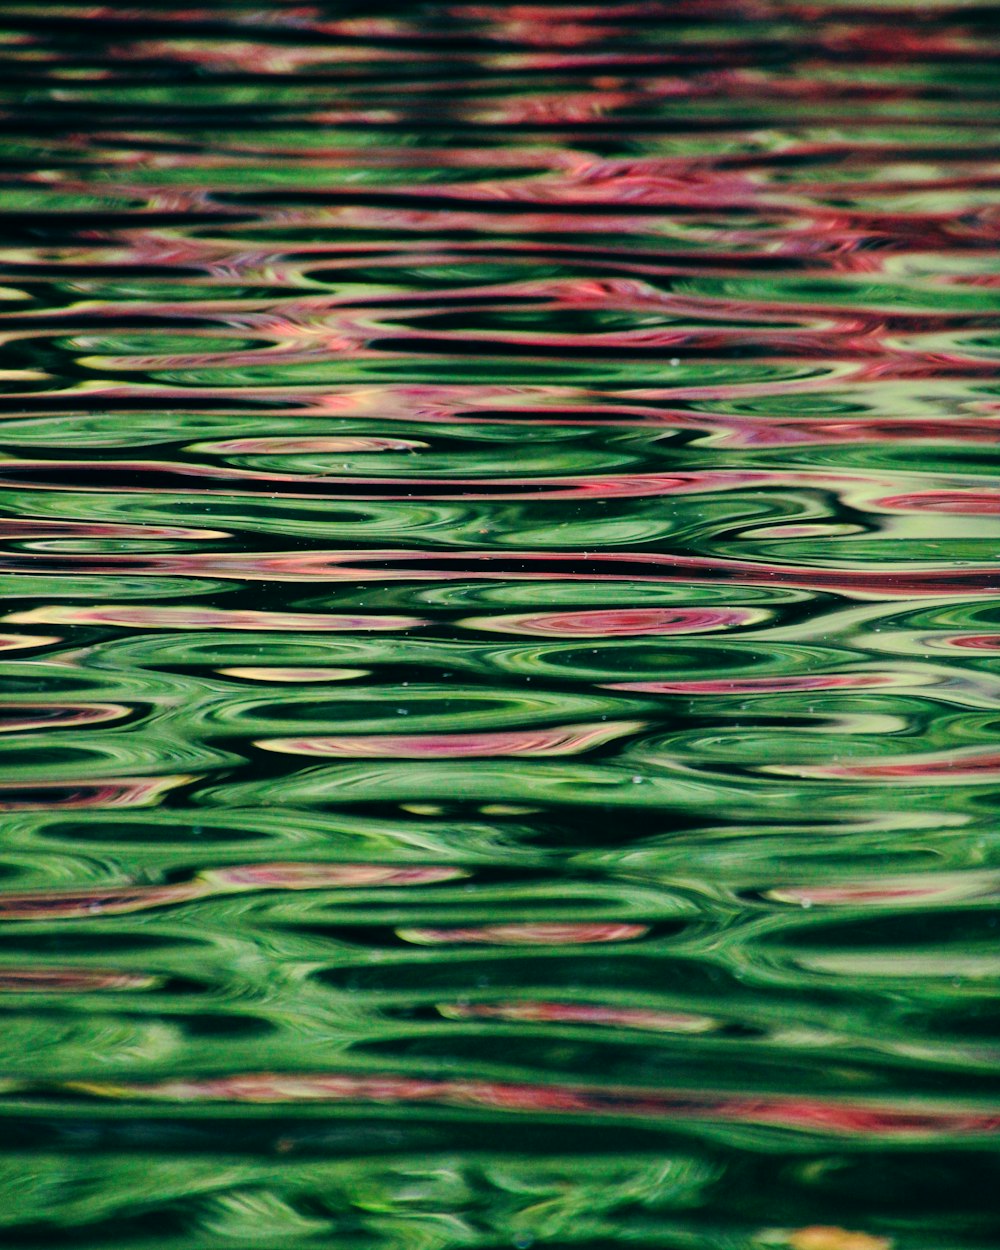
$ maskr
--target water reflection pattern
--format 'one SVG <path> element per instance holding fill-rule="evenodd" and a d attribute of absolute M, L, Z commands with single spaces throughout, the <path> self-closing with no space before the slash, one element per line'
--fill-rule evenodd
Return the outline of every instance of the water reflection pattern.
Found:
<path fill-rule="evenodd" d="M 0 1225 L 11 1250 L 251 1250 L 334 1244 L 345 1249 L 988 1250 L 996 1245 L 1000 746 L 1000 344 L 998 28 L 986 0 L 669 0 L 575 3 L 91 5 L 30 0 L 0 13 L 0 285 L 2 695 L 0 907 Z"/>

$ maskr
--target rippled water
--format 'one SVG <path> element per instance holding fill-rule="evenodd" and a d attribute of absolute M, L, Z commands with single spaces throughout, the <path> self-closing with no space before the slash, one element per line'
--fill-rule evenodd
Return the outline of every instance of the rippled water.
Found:
<path fill-rule="evenodd" d="M 644 0 L 599 4 L 34 4 L 0 12 L 3 462 L 3 852 L 0 861 L 0 1223 L 13 1250 L 261 1250 L 302 1245 L 354 1250 L 607 1250 L 985 1250 L 1000 1243 L 997 1203 L 1000 742 L 999 29 L 987 4 L 764 0 Z"/>

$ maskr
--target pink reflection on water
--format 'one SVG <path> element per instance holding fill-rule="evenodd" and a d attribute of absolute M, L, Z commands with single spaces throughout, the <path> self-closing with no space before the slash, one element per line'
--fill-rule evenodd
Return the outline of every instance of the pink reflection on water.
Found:
<path fill-rule="evenodd" d="M 228 536 L 226 532 L 214 529 L 180 526 L 146 525 L 70 520 L 14 517 L 16 518 L 0 518 L 0 538 L 27 539 L 45 537 L 66 538 L 155 539 L 179 539 L 200 540 L 224 538 Z"/>
<path fill-rule="evenodd" d="M 329 551 L 246 553 L 184 553 L 92 556 L 67 553 L 56 558 L 12 552 L 0 559 L 0 572 L 54 572 L 148 576 L 176 574 L 250 581 L 360 582 L 480 580 L 521 581 L 707 582 L 827 590 L 866 599 L 982 595 L 996 595 L 1000 587 L 1000 576 L 994 566 L 903 564 L 873 568 L 813 566 L 666 553 L 638 552 L 438 551 L 382 549 L 359 552 Z M 56 620 L 54 608 L 37 609 L 33 620 Z"/>
<path fill-rule="evenodd" d="M 862 760 L 852 763 L 821 765 L 777 764 L 764 766 L 765 771 L 814 778 L 839 778 L 886 782 L 931 779 L 938 784 L 968 784 L 973 782 L 990 783 L 1000 775 L 1000 751 L 995 750 L 957 750 L 949 752 L 917 754 L 908 757 L 884 760 Z"/>
<path fill-rule="evenodd" d="M 61 993 L 65 992 L 84 993 L 106 990 L 115 991 L 153 988 L 159 979 L 154 975 L 97 969 L 48 966 L 26 968 L 0 967 L 0 993 Z"/>
<path fill-rule="evenodd" d="M 404 616 L 380 616 L 217 609 L 199 606 L 74 606 L 49 605 L 8 614 L 3 620 L 21 623 L 38 622 L 83 625 L 108 625 L 144 629 L 205 629 L 304 632 L 399 630 L 427 624 L 424 618 Z"/>
<path fill-rule="evenodd" d="M 207 1079 L 138 1082 L 66 1081 L 66 1089 L 95 1097 L 175 1103 L 294 1104 L 311 1103 L 433 1104 L 511 1112 L 739 1123 L 845 1137 L 892 1137 L 917 1140 L 970 1135 L 993 1135 L 1000 1127 L 1000 1111 L 930 1102 L 912 1102 L 901 1106 L 887 1102 L 855 1102 L 789 1095 L 761 1095 L 681 1089 L 652 1090 L 639 1087 L 548 1085 L 491 1081 L 432 1079 L 390 1075 L 264 1072 Z"/>
<path fill-rule="evenodd" d="M 461 622 L 467 628 L 520 635 L 565 637 L 620 637 L 704 632 L 751 624 L 761 620 L 764 614 L 758 610 L 746 608 L 618 608 L 554 613 L 526 613 L 489 617 L 467 618 Z"/>
<path fill-rule="evenodd" d="M 137 778 L 125 777 L 84 780 L 73 779 L 62 781 L 39 780 L 0 782 L 0 811 L 67 810 L 92 808 L 150 806 L 158 803 L 168 791 L 194 782 L 198 778 L 190 773 Z M 4 901 L 11 896 L 0 896 L 0 915 Z"/>
<path fill-rule="evenodd" d="M 520 1000 L 500 1003 L 450 1003 L 437 1005 L 439 1012 L 451 1019 L 495 1019 L 514 1022 L 549 1023 L 562 1023 L 617 1027 L 656 1032 L 700 1033 L 719 1028 L 719 1022 L 710 1017 L 698 1014 L 580 1003 Z"/>
<path fill-rule="evenodd" d="M 185 478 L 229 483 L 227 487 L 200 489 L 200 495 L 246 493 L 261 494 L 261 484 L 287 489 L 266 491 L 268 498 L 347 498 L 363 500 L 421 498 L 487 500 L 512 498 L 521 500 L 569 498 L 639 498 L 682 493 L 696 493 L 768 484 L 775 475 L 765 472 L 735 470 L 697 472 L 523 477 L 509 474 L 491 478 L 338 476 L 334 474 L 283 473 L 221 466 L 134 460 L 106 462 L 105 469 L 129 475 L 150 475 L 151 479 L 177 478 L 172 487 L 158 488 L 157 495 L 192 490 Z M 26 471 L 35 490 L 59 490 L 63 487 L 46 483 L 41 474 L 54 472 L 52 461 L 7 460 L 0 468 L 0 482 L 21 485 L 21 474 Z M 127 484 L 115 488 L 125 494 L 147 494 L 149 486 Z M 60 461 L 61 471 L 87 468 L 82 462 Z M 105 489 L 95 486 L 83 488 L 101 492 Z"/>
<path fill-rule="evenodd" d="M 644 722 L 613 722 L 492 732 L 355 735 L 323 735 L 293 738 L 289 737 L 259 740 L 256 745 L 275 752 L 308 756 L 346 758 L 454 759 L 514 756 L 558 756 L 579 754 L 624 735 L 636 732 L 645 727 Z"/>
<path fill-rule="evenodd" d="M 892 877 L 826 886 L 809 885 L 780 887 L 765 892 L 768 898 L 798 906 L 904 906 L 929 902 L 948 902 L 969 898 L 984 898 L 994 896 L 1000 886 L 1000 876 L 991 872 L 966 871 L 962 872 L 927 874 L 923 876 Z"/>
<path fill-rule="evenodd" d="M 927 491 L 893 496 L 874 501 L 880 506 L 897 510 L 953 514 L 990 515 L 1000 513 L 1000 495 L 994 492 L 984 492 L 968 489 L 960 491 Z"/>
<path fill-rule="evenodd" d="M 451 866 L 419 866 L 308 862 L 244 864 L 206 870 L 192 880 L 162 885 L 134 885 L 78 887 L 71 889 L 50 889 L 0 894 L 0 920 L 71 919 L 131 913 L 200 900 L 227 893 L 269 889 L 292 890 L 410 886 L 429 884 L 468 876 L 464 869 Z"/>
<path fill-rule="evenodd" d="M 188 901 L 203 894 L 205 889 L 196 882 L 157 886 L 126 886 L 106 887 L 95 884 L 89 888 L 42 890 L 6 893 L 0 896 L 0 919 L 12 921 L 91 918 L 137 912 Z"/>
<path fill-rule="evenodd" d="M 252 454 L 283 455 L 287 454 L 404 451 L 415 450 L 428 447 L 425 442 L 414 440 L 353 436 L 323 437 L 252 437 L 200 443 L 199 450 L 221 454 Z"/>
<path fill-rule="evenodd" d="M 277 862 L 245 864 L 207 870 L 200 875 L 200 880 L 227 888 L 323 889 L 328 888 L 360 888 L 368 886 L 400 886 L 419 885 L 457 879 L 468 875 L 465 870 L 452 866 L 383 865 L 369 863 Z"/>
<path fill-rule="evenodd" d="M 100 703 L 59 704 L 54 703 L 6 702 L 0 705 L 0 732 L 20 732 L 33 729 L 48 728 L 56 729 L 107 722 L 120 719 L 130 714 L 131 708 L 123 704 Z"/>
<path fill-rule="evenodd" d="M 957 648 L 1000 652 L 1000 633 L 992 634 L 978 634 L 958 635 L 947 637 L 935 637 L 934 641 L 936 645 L 944 645 Z"/>
<path fill-rule="evenodd" d="M 398 935 L 405 940 L 423 945 L 481 944 L 500 945 L 572 945 L 627 941 L 645 936 L 649 931 L 648 924 L 608 923 L 536 922 L 497 924 L 474 927 L 436 928 L 409 928 L 397 930 Z"/>

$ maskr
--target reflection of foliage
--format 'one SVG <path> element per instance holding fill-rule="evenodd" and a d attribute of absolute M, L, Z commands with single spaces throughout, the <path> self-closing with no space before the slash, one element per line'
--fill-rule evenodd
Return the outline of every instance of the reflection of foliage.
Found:
<path fill-rule="evenodd" d="M 0 1222 L 12 1227 L 109 1225 L 122 1214 L 174 1223 L 176 1211 L 190 1230 L 183 1241 L 170 1238 L 164 1245 L 210 1246 L 220 1237 L 264 1245 L 271 1238 L 296 1243 L 322 1234 L 364 1239 L 364 1245 L 441 1248 L 485 1245 L 483 1235 L 493 1235 L 506 1245 L 527 1245 L 542 1239 L 615 1237 L 631 1223 L 654 1236 L 664 1214 L 696 1206 L 720 1169 L 697 1156 L 667 1156 L 655 1161 L 603 1156 L 541 1160 L 487 1155 L 469 1161 L 450 1154 L 427 1160 L 298 1162 L 280 1154 L 264 1162 L 193 1156 L 155 1160 L 139 1171 L 129 1156 L 102 1155 L 93 1160 L 70 1155 L 34 1156 L 34 1168 L 8 1159 L 0 1171 Z M 295 1149 L 291 1140 L 277 1143 L 279 1152 Z"/>

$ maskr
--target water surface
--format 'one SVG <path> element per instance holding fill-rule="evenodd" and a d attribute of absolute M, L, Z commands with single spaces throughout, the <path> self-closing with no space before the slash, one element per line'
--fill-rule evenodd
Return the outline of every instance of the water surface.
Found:
<path fill-rule="evenodd" d="M 5 1246 L 89 1250 L 526 1250 L 988 1250 L 1000 1243 L 997 1217 L 1000 553 L 997 18 L 988 4 L 769 0 L 635 0 L 614 4 L 35 3 L 0 12 L 0 333 L 3 649 L 0 899 L 0 1216 Z"/>

